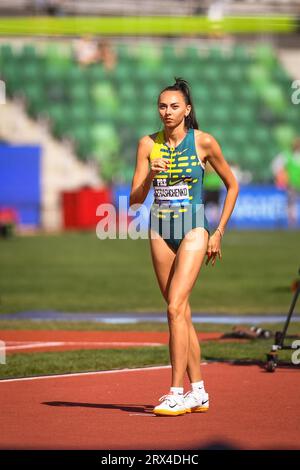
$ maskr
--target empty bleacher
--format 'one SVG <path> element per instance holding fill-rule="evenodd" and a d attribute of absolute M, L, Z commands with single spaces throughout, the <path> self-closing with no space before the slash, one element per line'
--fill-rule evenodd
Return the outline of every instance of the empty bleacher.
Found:
<path fill-rule="evenodd" d="M 171 42 L 165 42 L 161 45 L 141 41 L 132 46 L 123 42 L 114 44 L 118 58 L 116 68 L 109 71 L 99 64 L 82 67 L 76 63 L 71 45 L 63 49 L 53 42 L 42 48 L 29 43 L 15 49 L 8 43 L 0 45 L 0 76 L 6 83 L 7 92 L 10 97 L 23 99 L 28 113 L 34 118 L 47 120 L 54 136 L 58 139 L 69 139 L 73 144 L 79 159 L 97 161 L 103 178 L 108 181 L 130 182 L 133 174 L 137 141 L 143 135 L 152 133 L 161 128 L 156 102 L 161 89 L 174 82 L 174 76 L 181 76 L 190 82 L 200 128 L 214 135 L 221 144 L 226 159 L 252 174 L 253 182 L 271 182 L 270 162 L 284 146 L 288 144 L 299 128 L 300 120 L 300 109 L 291 102 L 291 79 L 278 60 L 275 52 L 271 47 L 258 44 L 250 50 L 239 44 L 226 51 L 219 47 L 199 48 L 197 44 L 181 45 Z"/>

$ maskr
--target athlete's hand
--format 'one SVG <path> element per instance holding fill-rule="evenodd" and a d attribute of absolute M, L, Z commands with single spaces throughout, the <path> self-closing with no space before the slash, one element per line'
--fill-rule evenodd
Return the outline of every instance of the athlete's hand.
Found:
<path fill-rule="evenodd" d="M 156 174 L 167 169 L 170 162 L 170 160 L 165 158 L 157 158 L 151 161 L 151 171 L 155 173 Z"/>
<path fill-rule="evenodd" d="M 218 230 L 209 238 L 208 245 L 208 246 L 206 254 L 207 256 L 206 264 L 207 266 L 212 259 L 212 265 L 213 267 L 216 261 L 218 255 L 221 261 L 222 257 L 221 248 L 221 235 Z"/>

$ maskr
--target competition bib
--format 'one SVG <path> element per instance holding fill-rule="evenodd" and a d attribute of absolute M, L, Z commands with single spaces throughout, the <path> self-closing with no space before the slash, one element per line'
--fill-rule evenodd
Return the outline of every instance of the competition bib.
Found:
<path fill-rule="evenodd" d="M 189 201 L 189 194 L 188 183 L 181 180 L 173 180 L 167 177 L 165 178 L 155 178 L 153 181 L 153 185 L 155 202 L 171 201 L 173 202 L 177 201 L 180 202 L 185 201 Z"/>

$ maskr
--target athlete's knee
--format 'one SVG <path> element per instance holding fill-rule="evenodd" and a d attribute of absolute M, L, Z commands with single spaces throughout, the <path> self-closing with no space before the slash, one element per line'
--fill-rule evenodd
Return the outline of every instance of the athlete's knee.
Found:
<path fill-rule="evenodd" d="M 187 300 L 185 299 L 180 299 L 176 298 L 178 299 L 173 299 L 169 301 L 168 306 L 168 319 L 171 321 L 176 321 L 180 320 L 185 319 L 186 306 Z"/>
<path fill-rule="evenodd" d="M 185 312 L 185 316 L 186 320 L 188 323 L 192 323 L 192 321 L 191 308 L 189 303 L 188 301 L 186 307 Z"/>

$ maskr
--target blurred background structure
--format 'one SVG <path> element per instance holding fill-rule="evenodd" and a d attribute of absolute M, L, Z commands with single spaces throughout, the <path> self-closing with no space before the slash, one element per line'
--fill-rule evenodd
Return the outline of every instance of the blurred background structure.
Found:
<path fill-rule="evenodd" d="M 300 152 L 297 144 L 300 134 L 300 2 L 295 0 L 218 0 L 165 0 L 132 0 L 104 2 L 100 0 L 2 0 L 0 6 L 0 77 L 2 94 L 0 108 L 0 226 L 16 224 L 19 230 L 61 231 L 67 229 L 94 229 L 97 223 L 96 206 L 102 202 L 112 202 L 118 207 L 118 196 L 129 194 L 135 163 L 137 142 L 141 136 L 155 132 L 162 128 L 158 115 L 156 102 L 160 90 L 173 83 L 175 75 L 182 77 L 190 83 L 200 128 L 216 137 L 240 183 L 240 196 L 229 226 L 236 228 L 300 228 Z M 204 181 L 207 216 L 212 225 L 216 224 L 225 187 L 211 168 Z M 151 192 L 145 203 L 150 204 L 152 196 Z"/>

